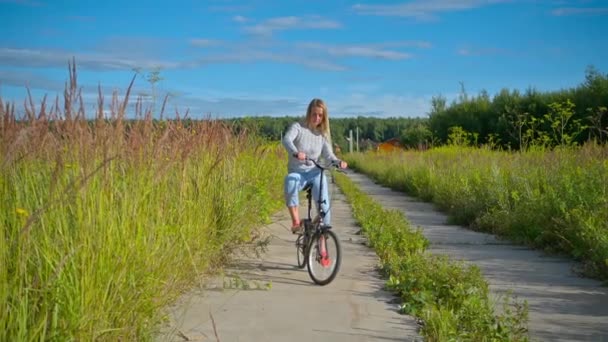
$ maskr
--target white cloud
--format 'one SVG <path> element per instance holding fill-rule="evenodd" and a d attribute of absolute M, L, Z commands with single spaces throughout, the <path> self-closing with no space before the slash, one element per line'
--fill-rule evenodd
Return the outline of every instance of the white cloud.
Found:
<path fill-rule="evenodd" d="M 429 20 L 436 19 L 435 13 L 467 10 L 503 2 L 508 2 L 511 0 L 417 0 L 399 4 L 383 5 L 377 5 L 355 4 L 352 8 L 356 13 L 364 15 L 389 16 L 410 17 L 422 20 Z"/>
<path fill-rule="evenodd" d="M 288 54 L 274 53 L 269 51 L 253 50 L 248 50 L 246 51 L 236 51 L 229 53 L 219 54 L 207 56 L 194 61 L 190 67 L 218 63 L 247 63 L 261 61 L 271 61 L 279 63 L 294 64 L 301 65 L 312 69 L 330 71 L 343 71 L 348 70 L 348 67 L 326 60 L 318 58 L 312 58 L 309 56 L 303 56 L 296 54 Z"/>
<path fill-rule="evenodd" d="M 431 42 L 425 41 L 398 41 L 394 42 L 386 42 L 377 44 L 373 44 L 373 46 L 386 47 L 405 47 L 426 48 L 431 48 L 432 46 Z"/>
<path fill-rule="evenodd" d="M 563 7 L 562 7 L 561 8 L 557 8 L 551 11 L 554 16 L 558 16 L 581 15 L 608 15 L 608 7 L 604 7 L 602 8 L 598 7 L 588 8 Z"/>
<path fill-rule="evenodd" d="M 322 51 L 332 56 L 345 57 L 362 57 L 377 58 L 391 60 L 400 60 L 410 58 L 411 54 L 398 51 L 384 49 L 380 46 L 376 45 L 334 45 L 315 43 L 301 43 L 297 45 L 304 49 L 312 49 Z"/>
<path fill-rule="evenodd" d="M 0 70 L 0 86 L 7 86 L 24 87 L 29 86 L 35 88 L 52 89 L 56 89 L 58 90 L 63 88 L 64 83 L 44 77 L 35 74 L 30 72 L 19 72 L 7 70 Z"/>
<path fill-rule="evenodd" d="M 512 53 L 508 50 L 499 48 L 488 47 L 490 48 L 477 48 L 463 47 L 456 51 L 457 54 L 463 56 L 471 56 L 494 55 L 506 55 Z"/>
<path fill-rule="evenodd" d="M 69 20 L 81 22 L 89 23 L 93 23 L 97 20 L 96 19 L 94 16 L 78 15 L 67 15 L 69 16 L 64 17 Z"/>
<path fill-rule="evenodd" d="M 158 107 L 167 92 L 180 95 L 170 98 L 163 117 L 173 117 L 177 111 L 182 118 L 188 110 L 190 118 L 254 116 L 266 115 L 273 116 L 301 116 L 305 111 L 309 95 L 294 97 L 292 92 L 286 91 L 290 95 L 261 93 L 255 91 L 229 92 L 219 91 L 213 88 L 185 88 L 177 90 L 160 88 L 158 93 Z M 430 96 L 383 94 L 381 87 L 378 83 L 363 83 L 359 82 L 336 88 L 322 87 L 312 93 L 321 94 L 328 103 L 332 117 L 363 116 L 387 117 L 392 116 L 423 117 L 430 111 Z M 24 76 L 37 81 L 31 85 L 46 88 L 52 86 L 53 90 L 49 95 L 52 100 L 57 95 L 61 97 L 60 83 L 31 74 L 25 76 L 14 73 L 0 77 L 2 84 L 19 87 Z M 93 116 L 97 108 L 98 90 L 95 84 L 81 84 L 83 91 L 83 98 L 87 116 Z M 134 105 L 138 96 L 142 93 L 149 92 L 149 86 L 140 79 L 131 93 L 129 117 L 135 117 Z M 105 98 L 104 109 L 109 109 L 113 91 L 117 91 L 120 100 L 124 95 L 127 88 L 123 87 L 103 87 L 102 92 Z M 33 92 L 35 102 L 48 92 L 39 90 Z M 17 103 L 21 103 L 26 95 L 25 88 L 20 89 Z M 145 110 L 151 103 L 151 98 L 143 96 Z M 334 92 L 346 89 L 347 94 L 339 95 Z M 14 101 L 18 98 L 5 99 Z"/>
<path fill-rule="evenodd" d="M 220 12 L 240 12 L 247 11 L 252 9 L 252 6 L 242 5 L 213 5 L 208 7 L 209 11 Z"/>
<path fill-rule="evenodd" d="M 84 52 L 79 52 L 56 49 L 31 49 L 0 47 L 0 65 L 19 67 L 43 67 L 64 68 L 74 57 L 79 68 L 98 70 L 130 70 L 135 68 L 144 69 L 191 69 L 215 63 L 243 63 L 265 61 L 294 64 L 317 70 L 332 71 L 345 71 L 351 69 L 340 60 L 349 57 L 372 58 L 396 61 L 411 58 L 412 54 L 401 48 L 431 48 L 431 43 L 424 41 L 400 41 L 360 44 L 327 44 L 308 42 L 291 43 L 279 40 L 253 39 L 228 41 L 204 37 L 188 39 L 187 43 L 193 47 L 205 48 L 205 50 L 181 57 L 178 61 L 171 59 L 164 46 L 180 47 L 177 41 L 140 37 L 109 37 Z M 282 27 L 288 27 L 289 20 L 285 20 Z M 125 45 L 137 48 L 124 50 Z M 204 54 L 201 58 L 196 55 Z"/>
<path fill-rule="evenodd" d="M 219 93 L 201 89 L 193 91 L 198 96 L 187 96 L 179 98 L 179 107 L 185 109 L 179 111 L 184 113 L 186 107 L 190 108 L 191 117 L 202 117 L 208 114 L 219 116 L 267 115 L 272 116 L 301 116 L 305 112 L 308 98 L 296 98 L 284 96 L 266 96 L 249 93 L 248 95 L 235 93 Z M 353 116 L 368 116 L 387 117 L 391 116 L 410 117 L 425 117 L 430 110 L 431 95 L 427 96 L 402 95 L 388 94 L 379 96 L 364 92 L 355 92 L 342 96 L 333 96 L 329 94 L 323 95 L 329 107 L 330 116 L 335 118 Z"/>
<path fill-rule="evenodd" d="M 97 70 L 120 70 L 138 68 L 152 68 L 159 67 L 163 69 L 172 69 L 178 67 L 179 63 L 175 62 L 148 60 L 118 57 L 111 54 L 89 53 L 75 53 L 59 50 L 44 50 L 26 49 L 0 48 L 0 64 L 7 66 L 30 67 L 55 67 L 64 68 L 67 64 L 74 57 L 78 66 Z"/>
<path fill-rule="evenodd" d="M 241 47 L 232 45 L 233 51 L 208 55 L 202 58 L 183 61 L 173 61 L 146 59 L 139 57 L 120 57 L 112 54 L 92 53 L 74 53 L 58 50 L 45 50 L 0 48 L 0 65 L 20 67 L 40 67 L 65 68 L 74 56 L 78 68 L 97 70 L 113 70 L 152 69 L 159 68 L 164 70 L 171 69 L 189 69 L 217 63 L 244 63 L 262 61 L 270 61 L 282 63 L 301 65 L 312 69 L 330 71 L 346 71 L 348 67 L 327 59 L 317 57 L 305 56 L 296 53 L 290 54 L 278 53 L 262 48 Z M 193 40 L 191 44 L 200 46 L 218 44 L 223 44 L 219 41 L 203 40 Z"/>
<path fill-rule="evenodd" d="M 233 17 L 232 20 L 239 23 L 244 23 L 248 21 L 249 21 L 246 17 L 239 15 L 237 15 Z"/>
<path fill-rule="evenodd" d="M 305 108 L 305 104 L 300 101 L 288 98 L 264 98 L 238 97 L 227 96 L 218 98 L 196 97 L 184 97 L 179 99 L 179 107 L 184 109 L 179 111 L 185 113 L 187 107 L 190 113 L 190 117 L 197 118 L 201 118 L 209 115 L 215 117 L 263 116 L 300 115 Z"/>
<path fill-rule="evenodd" d="M 14 103 L 19 116 L 24 113 L 24 101 L 29 101 L 28 88 L 31 93 L 35 108 L 39 111 L 46 95 L 47 112 L 51 111 L 57 99 L 59 106 L 59 110 L 63 112 L 63 93 L 66 85 L 65 80 L 50 79 L 42 75 L 32 72 L 2 71 L 0 75 L 0 84 L 7 92 L 2 93 L 3 102 Z M 121 86 L 111 86 L 79 82 L 78 87 L 82 92 L 80 93 L 87 118 L 95 117 L 98 107 L 100 85 L 103 98 L 103 109 L 105 114 L 110 112 L 113 97 L 115 93 L 120 102 L 124 99 L 129 82 Z M 136 117 L 135 108 L 137 101 L 141 100 L 143 110 L 147 110 L 152 105 L 152 98 L 149 94 L 150 90 L 149 84 L 142 84 L 143 80 L 137 79 L 131 89 L 128 107 L 128 117 Z M 165 97 L 166 92 L 159 92 L 157 103 L 158 107 Z M 78 71 L 78 78 L 83 77 L 83 72 Z M 171 97 L 169 103 L 173 102 Z"/>
<path fill-rule="evenodd" d="M 333 113 L 334 117 L 365 116 L 390 117 L 422 117 L 426 115 L 430 109 L 431 96 L 397 95 L 393 94 L 377 95 L 373 95 L 359 92 L 331 100 L 331 104 L 330 113 Z"/>
<path fill-rule="evenodd" d="M 190 40 L 190 44 L 193 46 L 198 47 L 204 47 L 217 46 L 222 44 L 222 42 L 218 40 L 199 38 L 194 38 Z"/>
<path fill-rule="evenodd" d="M 298 16 L 288 16 L 286 17 L 280 17 L 272 18 L 255 25 L 245 27 L 245 31 L 251 34 L 257 35 L 268 36 L 272 35 L 274 32 L 279 31 L 295 29 L 336 29 L 343 26 L 338 22 L 322 18 L 318 16 L 296 17 Z"/>
<path fill-rule="evenodd" d="M 39 7 L 44 6 L 44 3 L 40 2 L 41 1 L 25 0 L 0 0 L 0 3 L 5 3 L 21 5 L 31 7 Z"/>
<path fill-rule="evenodd" d="M 153 37 L 141 35 L 139 36 L 114 35 L 107 36 L 95 41 L 95 43 L 89 47 L 80 48 L 81 51 L 87 51 L 91 54 L 110 56 L 121 58 L 149 60 L 151 56 L 169 55 L 171 51 L 177 47 L 177 40 L 168 38 Z"/>

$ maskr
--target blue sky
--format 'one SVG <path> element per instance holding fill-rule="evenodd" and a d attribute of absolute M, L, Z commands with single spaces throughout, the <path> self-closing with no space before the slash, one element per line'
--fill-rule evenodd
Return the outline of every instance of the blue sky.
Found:
<path fill-rule="evenodd" d="M 443 95 L 450 100 L 456 98 L 462 83 L 469 94 L 474 95 L 485 89 L 492 96 L 503 88 L 524 90 L 530 86 L 543 91 L 577 86 L 583 81 L 586 67 L 592 64 L 603 73 L 608 72 L 608 2 L 588 0 L 462 0 L 369 1 L 271 0 L 144 1 L 0 0 L 0 94 L 5 101 L 13 101 L 21 109 L 28 84 L 37 103 L 45 93 L 52 98 L 61 95 L 68 77 L 67 62 L 75 57 L 87 112 L 93 115 L 99 84 L 108 103 L 113 91 L 123 94 L 138 67 L 142 72 L 135 82 L 134 91 L 149 102 L 153 87 L 143 76 L 158 67 L 163 80 L 155 84 L 155 93 L 172 95 L 165 115 L 171 117 L 177 111 L 183 116 L 188 108 L 190 117 L 210 117 L 303 115 L 310 98 L 321 97 L 327 102 L 332 117 L 359 116 L 426 117 L 432 96 Z"/>

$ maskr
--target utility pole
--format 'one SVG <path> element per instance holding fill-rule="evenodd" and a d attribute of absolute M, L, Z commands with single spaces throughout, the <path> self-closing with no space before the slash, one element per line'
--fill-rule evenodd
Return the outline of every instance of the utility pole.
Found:
<path fill-rule="evenodd" d="M 356 152 L 359 152 L 359 128 L 357 125 L 356 130 Z"/>
<path fill-rule="evenodd" d="M 349 137 L 347 139 L 349 142 L 349 153 L 352 153 L 353 151 L 353 133 L 351 128 L 349 131 Z"/>

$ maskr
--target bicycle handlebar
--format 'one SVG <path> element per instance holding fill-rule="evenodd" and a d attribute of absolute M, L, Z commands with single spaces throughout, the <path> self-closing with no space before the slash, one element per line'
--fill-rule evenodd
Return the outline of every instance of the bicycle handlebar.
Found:
<path fill-rule="evenodd" d="M 306 156 L 304 160 L 305 161 L 311 161 L 318 168 L 325 170 L 331 167 L 336 167 L 334 168 L 339 169 L 337 171 L 345 173 L 345 171 L 344 170 L 340 170 L 339 166 L 341 162 L 340 160 L 336 161 L 331 161 L 329 165 L 321 165 L 315 160 Z M 298 153 L 294 153 L 292 156 L 297 158 Z"/>

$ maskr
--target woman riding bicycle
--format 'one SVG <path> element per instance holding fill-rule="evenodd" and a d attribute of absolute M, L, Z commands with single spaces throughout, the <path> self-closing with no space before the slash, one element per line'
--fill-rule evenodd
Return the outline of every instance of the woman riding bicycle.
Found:
<path fill-rule="evenodd" d="M 322 221 L 325 225 L 330 226 L 331 220 L 327 181 L 324 174 L 322 181 L 320 175 L 320 170 L 306 158 L 317 160 L 320 156 L 329 161 L 339 164 L 339 168 L 347 168 L 347 163 L 338 159 L 334 154 L 331 145 L 331 140 L 327 106 L 321 99 L 314 99 L 309 103 L 305 120 L 291 124 L 284 136 L 282 142 L 288 153 L 288 174 L 285 178 L 284 189 L 286 205 L 292 220 L 292 233 L 299 233 L 302 229 L 299 213 L 299 199 L 298 195 L 308 184 L 312 184 L 313 197 L 318 199 L 321 182 L 323 182 L 322 190 L 322 208 L 326 214 Z"/>

